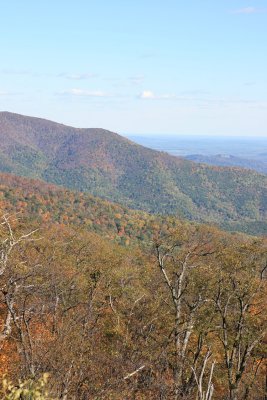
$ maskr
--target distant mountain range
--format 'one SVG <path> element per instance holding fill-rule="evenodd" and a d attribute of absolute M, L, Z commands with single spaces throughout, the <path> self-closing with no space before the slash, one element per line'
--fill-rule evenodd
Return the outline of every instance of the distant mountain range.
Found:
<path fill-rule="evenodd" d="M 33 178 L 37 178 L 72 189 L 89 193 L 124 205 L 128 207 L 148 211 L 152 213 L 173 214 L 190 220 L 215 222 L 223 226 L 237 224 L 242 231 L 244 225 L 251 226 L 251 231 L 256 230 L 252 227 L 266 224 L 267 208 L 267 177 L 241 168 L 214 167 L 200 164 L 164 153 L 146 148 L 114 133 L 103 129 L 82 129 L 74 128 L 42 119 L 1 112 L 0 117 L 0 171 Z"/>
<path fill-rule="evenodd" d="M 261 154 L 255 159 L 250 159 L 229 155 L 222 154 L 212 155 L 193 154 L 185 157 L 187 159 L 199 163 L 203 163 L 211 165 L 232 167 L 235 166 L 254 170 L 260 173 L 267 174 L 267 155 Z"/>

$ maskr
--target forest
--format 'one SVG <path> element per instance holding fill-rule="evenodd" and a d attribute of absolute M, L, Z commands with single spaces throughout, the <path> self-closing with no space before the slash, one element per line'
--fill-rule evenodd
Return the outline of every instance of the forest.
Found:
<path fill-rule="evenodd" d="M 1 398 L 6 399 L 173 399 L 201 400 L 222 399 L 233 400 L 266 399 L 267 342 L 266 299 L 267 281 L 266 238 L 258 238 L 239 233 L 226 233 L 214 227 L 179 221 L 163 230 L 158 227 L 144 245 L 145 238 L 130 245 L 102 236 L 77 224 L 34 219 L 20 213 L 1 212 L 0 303 L 0 348 Z"/>

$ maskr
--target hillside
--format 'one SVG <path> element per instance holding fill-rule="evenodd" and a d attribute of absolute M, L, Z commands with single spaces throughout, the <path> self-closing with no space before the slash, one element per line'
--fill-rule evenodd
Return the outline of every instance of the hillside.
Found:
<path fill-rule="evenodd" d="M 215 222 L 225 226 L 241 225 L 241 229 L 250 225 L 249 231 L 253 232 L 260 224 L 265 231 L 267 208 L 267 177 L 254 172 L 236 168 L 213 167 L 199 164 L 140 146 L 112 132 L 101 129 L 77 129 L 41 119 L 3 112 L 0 116 L 0 171 L 40 179 L 72 189 L 85 192 L 120 203 L 128 207 L 163 214 L 173 214 L 183 218 L 199 221 Z"/>
<path fill-rule="evenodd" d="M 93 196 L 86 193 L 72 191 L 36 180 L 20 177 L 13 175 L 0 173 L 0 212 L 15 215 L 28 221 L 29 223 L 34 221 L 41 225 L 54 223 L 62 225 L 71 226 L 99 234 L 102 237 L 127 246 L 133 244 L 150 244 L 153 238 L 159 231 L 164 232 L 180 225 L 180 221 L 172 217 L 165 217 L 148 214 L 142 211 L 135 211 L 119 205 Z"/>
<path fill-rule="evenodd" d="M 11 213 L 27 219 L 29 221 L 36 221 L 40 224 L 45 223 L 52 223 L 61 224 L 79 227 L 126 246 L 140 243 L 149 244 L 159 232 L 163 233 L 177 228 L 186 222 L 172 216 L 164 216 L 153 214 L 149 214 L 140 210 L 133 210 L 115 203 L 99 198 L 83 192 L 71 191 L 67 189 L 38 180 L 20 177 L 10 174 L 0 173 L 0 210 L 3 212 Z M 232 231 L 241 231 L 257 235 L 267 235 L 267 225 L 265 221 L 251 222 L 228 223 L 224 224 L 224 229 Z"/>

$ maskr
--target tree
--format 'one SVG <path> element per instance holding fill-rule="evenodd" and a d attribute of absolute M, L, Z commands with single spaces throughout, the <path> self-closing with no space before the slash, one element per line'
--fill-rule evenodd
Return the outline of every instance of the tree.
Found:
<path fill-rule="evenodd" d="M 265 249 L 261 241 L 248 243 L 240 243 L 228 244 L 227 248 L 218 254 L 215 273 L 213 277 L 214 294 L 213 299 L 217 316 L 218 337 L 222 347 L 222 353 L 226 369 L 230 400 L 248 399 L 251 390 L 261 366 L 263 360 L 260 347 L 267 334 L 267 320 L 265 310 L 266 305 L 265 301 L 267 293 L 266 279 L 264 277 L 267 266 L 266 261 Z"/>
<path fill-rule="evenodd" d="M 0 234 L 1 238 L 0 251 L 0 280 L 1 302 L 4 307 L 4 313 L 5 313 L 3 326 L 0 335 L 0 343 L 8 339 L 15 327 L 20 338 L 21 350 L 25 360 L 28 369 L 34 376 L 34 369 L 31 357 L 31 342 L 28 329 L 27 321 L 29 310 L 24 302 L 22 308 L 19 307 L 19 300 L 23 292 L 25 296 L 34 288 L 30 281 L 31 280 L 37 265 L 29 267 L 22 258 L 18 256 L 18 252 L 20 252 L 23 245 L 33 240 L 32 238 L 36 230 L 33 230 L 25 234 L 15 234 L 12 226 L 15 218 L 5 213 L 0 224 Z"/>
<path fill-rule="evenodd" d="M 209 377 L 205 394 L 203 390 L 204 376 L 207 372 L 208 362 L 213 355 L 207 343 L 207 338 L 210 328 L 208 324 L 211 317 L 207 315 L 207 308 L 209 288 L 207 282 L 208 275 L 211 271 L 207 265 L 208 259 L 214 252 L 214 245 L 212 241 L 212 232 L 195 228 L 188 228 L 178 234 L 168 238 L 167 243 L 161 242 L 156 243 L 157 263 L 170 297 L 173 318 L 171 336 L 174 349 L 174 356 L 171 362 L 173 372 L 174 390 L 174 398 L 178 399 L 190 395 L 197 383 L 199 399 L 211 399 L 213 392 L 212 378 L 214 367 L 214 361 L 209 369 Z M 205 317 L 209 319 L 201 323 Z"/>

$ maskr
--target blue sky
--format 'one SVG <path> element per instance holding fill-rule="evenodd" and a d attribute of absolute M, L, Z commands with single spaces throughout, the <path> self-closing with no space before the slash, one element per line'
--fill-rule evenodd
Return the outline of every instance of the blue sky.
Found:
<path fill-rule="evenodd" d="M 78 127 L 102 127 L 122 133 L 147 134 L 254 135 L 267 135 L 267 1 L 201 0 L 57 0 L 51 1 L 11 0 L 1 2 L 0 47 L 1 51 L 0 78 L 0 109 L 23 114 L 42 117 Z"/>

